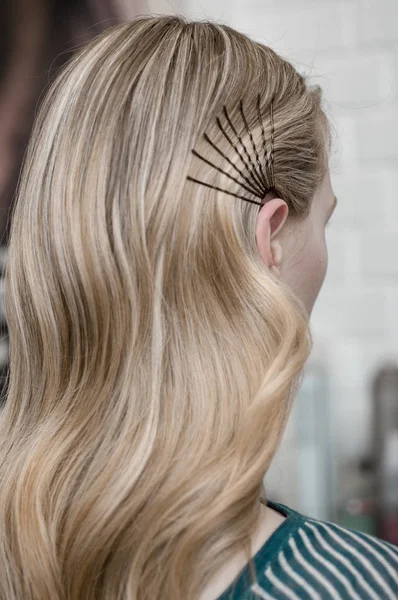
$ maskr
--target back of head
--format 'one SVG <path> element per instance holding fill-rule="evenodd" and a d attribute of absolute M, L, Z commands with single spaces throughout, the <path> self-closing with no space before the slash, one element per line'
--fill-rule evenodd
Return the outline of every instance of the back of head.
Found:
<path fill-rule="evenodd" d="M 0 420 L 0 600 L 116 600 L 195 599 L 204 583 L 248 539 L 258 517 L 257 495 L 286 423 L 292 394 L 310 347 L 304 311 L 258 257 L 254 232 L 258 206 L 233 196 L 239 186 L 231 178 L 240 160 L 236 147 L 251 149 L 250 134 L 258 149 L 272 139 L 273 187 L 289 205 L 291 219 L 305 217 L 326 165 L 325 125 L 319 96 L 291 66 L 272 51 L 224 25 L 186 21 L 176 17 L 145 17 L 108 29 L 77 53 L 55 79 L 40 106 L 22 171 L 12 223 L 6 278 L 6 308 L 10 340 L 10 374 L 7 401 Z M 261 167 L 270 157 L 265 151 L 249 157 Z M 213 188 L 194 183 L 188 176 L 211 183 Z M 243 105 L 248 130 L 238 110 Z M 223 164 L 223 174 L 208 163 Z M 210 162 L 198 159 L 193 148 Z"/>

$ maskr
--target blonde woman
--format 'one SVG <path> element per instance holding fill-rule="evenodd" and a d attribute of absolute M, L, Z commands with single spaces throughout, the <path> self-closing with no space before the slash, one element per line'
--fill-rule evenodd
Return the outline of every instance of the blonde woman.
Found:
<path fill-rule="evenodd" d="M 74 600 L 355 599 L 392 600 L 398 596 L 398 550 L 380 540 L 308 518 L 264 498 L 262 481 L 278 446 L 309 349 L 308 317 L 325 275 L 327 258 L 324 231 L 336 203 L 328 172 L 329 132 L 318 89 L 312 89 L 293 67 L 268 48 L 225 26 L 168 17 L 145 17 L 111 28 L 91 41 L 70 60 L 51 85 L 38 111 L 19 183 L 13 216 L 6 276 L 6 308 L 10 338 L 10 373 L 7 399 L 0 421 L 0 600 Z"/>

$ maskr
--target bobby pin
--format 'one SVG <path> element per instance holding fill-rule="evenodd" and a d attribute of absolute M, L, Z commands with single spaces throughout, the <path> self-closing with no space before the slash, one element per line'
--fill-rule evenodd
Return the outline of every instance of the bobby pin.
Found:
<path fill-rule="evenodd" d="M 262 206 L 268 192 L 275 190 L 275 183 L 273 167 L 274 127 L 272 101 L 270 108 L 271 132 L 271 147 L 268 154 L 263 122 L 261 117 L 260 104 L 260 94 L 257 98 L 257 110 L 262 136 L 262 151 L 266 174 L 262 167 L 260 156 L 243 110 L 243 101 L 239 102 L 240 113 L 246 130 L 249 136 L 257 164 L 257 168 L 241 137 L 238 133 L 229 116 L 225 105 L 223 109 L 223 113 L 229 126 L 243 150 L 243 155 L 238 145 L 234 143 L 217 116 L 216 121 L 218 127 L 229 144 L 233 148 L 245 167 L 247 174 L 236 166 L 229 158 L 209 137 L 206 133 L 202 134 L 205 140 L 238 174 L 245 183 L 217 166 L 193 149 L 192 153 L 201 160 L 223 174 L 236 183 L 244 190 L 259 198 L 261 202 L 255 201 L 244 196 L 188 176 L 187 179 L 194 182 L 238 198 L 248 202 Z"/>
<path fill-rule="evenodd" d="M 260 189 L 263 189 L 264 183 L 257 173 L 255 166 L 245 145 L 241 137 L 237 132 L 230 119 L 227 110 L 224 105 L 223 110 L 224 114 L 230 127 L 234 133 L 245 153 L 248 158 L 249 162 L 251 166 L 251 170 L 247 164 L 242 158 L 238 148 L 234 143 L 230 142 L 235 151 L 237 152 L 241 159 L 244 163 L 246 167 L 260 186 Z M 219 119 L 217 121 L 219 126 L 221 127 Z M 225 133 L 223 129 L 223 133 Z"/>
<path fill-rule="evenodd" d="M 252 133 L 249 127 L 243 111 L 243 104 L 241 99 L 240 104 L 240 112 L 247 132 L 250 138 L 253 149 L 255 155 L 260 176 L 261 176 L 262 185 L 266 188 L 267 186 L 266 180 L 264 176 L 260 162 L 259 156 L 255 144 Z M 259 104 L 259 95 L 258 97 L 257 107 Z M 262 125 L 262 121 L 260 120 L 260 121 Z M 256 172 L 257 175 L 257 171 Z"/>
<path fill-rule="evenodd" d="M 191 181 L 205 186 L 216 190 L 246 201 L 260 206 L 263 206 L 264 202 L 258 202 L 239 195 L 235 193 L 228 191 L 218 187 L 198 180 L 190 176 L 187 176 L 187 179 Z"/>

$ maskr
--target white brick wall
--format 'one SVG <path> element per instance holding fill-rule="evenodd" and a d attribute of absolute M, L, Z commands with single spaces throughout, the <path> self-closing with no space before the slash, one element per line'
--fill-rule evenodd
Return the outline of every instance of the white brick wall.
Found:
<path fill-rule="evenodd" d="M 326 235 L 329 243 L 330 266 L 325 285 L 313 314 L 314 361 L 320 359 L 327 364 L 331 383 L 330 398 L 334 428 L 333 440 L 335 453 L 343 460 L 348 456 L 360 456 L 369 448 L 371 424 L 371 406 L 370 383 L 376 369 L 385 360 L 398 361 L 398 104 L 397 84 L 398 64 L 398 0 L 218 0 L 182 0 L 178 2 L 166 1 L 170 12 L 177 12 L 193 18 L 214 19 L 228 24 L 271 46 L 322 86 L 329 104 L 329 111 L 338 136 L 336 150 L 331 162 L 332 181 L 340 203 Z M 152 0 L 156 5 L 163 0 Z"/>
<path fill-rule="evenodd" d="M 383 102 L 378 105 L 371 107 L 357 115 L 351 115 L 355 120 L 357 136 L 358 150 L 358 159 L 363 162 L 383 161 L 388 162 L 396 161 L 398 157 L 398 115 L 396 106 L 389 108 L 385 107 Z"/>
<path fill-rule="evenodd" d="M 279 51 L 295 53 L 295 58 L 306 59 L 313 56 L 315 51 L 333 48 L 340 49 L 352 46 L 356 37 L 356 23 L 354 18 L 355 8 L 355 3 L 349 2 L 342 3 L 336 2 L 318 2 L 317 10 L 313 9 L 312 3 L 296 2 L 280 2 L 275 8 L 267 10 L 262 0 L 247 0 L 243 2 L 237 2 L 233 18 L 236 27 L 251 33 L 255 37 L 265 39 Z M 220 7 L 220 1 L 212 5 Z"/>
<path fill-rule="evenodd" d="M 396 100 L 394 62 L 392 53 L 386 50 L 362 50 L 356 48 L 351 50 L 346 50 L 342 53 L 335 52 L 336 56 L 332 58 L 329 54 L 324 58 L 320 56 L 316 57 L 311 72 L 314 76 L 314 80 L 321 86 L 327 99 L 345 109 L 354 108 L 365 108 L 372 105 L 389 104 Z"/>
<path fill-rule="evenodd" d="M 394 0 L 364 0 L 360 3 L 361 7 L 358 16 L 358 37 L 361 45 L 371 44 L 377 47 L 386 45 L 390 42 L 397 42 L 398 3 Z"/>

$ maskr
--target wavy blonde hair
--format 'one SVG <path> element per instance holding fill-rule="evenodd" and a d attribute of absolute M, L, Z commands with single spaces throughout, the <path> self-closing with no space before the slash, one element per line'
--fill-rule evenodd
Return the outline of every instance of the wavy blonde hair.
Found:
<path fill-rule="evenodd" d="M 250 537 L 258 521 L 263 480 L 284 430 L 294 390 L 310 348 L 307 318 L 299 304 L 265 266 L 256 249 L 255 228 L 259 207 L 186 180 L 189 173 L 236 191 L 229 179 L 193 157 L 190 149 L 201 146 L 204 130 L 216 138 L 216 119 L 225 103 L 236 117 L 239 100 L 244 96 L 246 117 L 260 140 L 255 101 L 260 93 L 262 114 L 268 115 L 271 98 L 274 103 L 274 177 L 278 194 L 288 202 L 291 218 L 304 218 L 327 165 L 325 121 L 319 95 L 290 64 L 269 49 L 224 25 L 207 22 L 188 22 L 179 17 L 142 17 L 105 31 L 78 51 L 55 78 L 41 102 L 23 164 L 12 221 L 5 286 L 10 345 L 8 393 L 0 422 L 0 600 L 192 600 L 198 597 L 206 581 L 242 547 L 250 558 Z M 219 147 L 231 157 L 226 139 L 219 139 Z M 264 118 L 265 134 L 270 135 L 270 119 Z"/>

